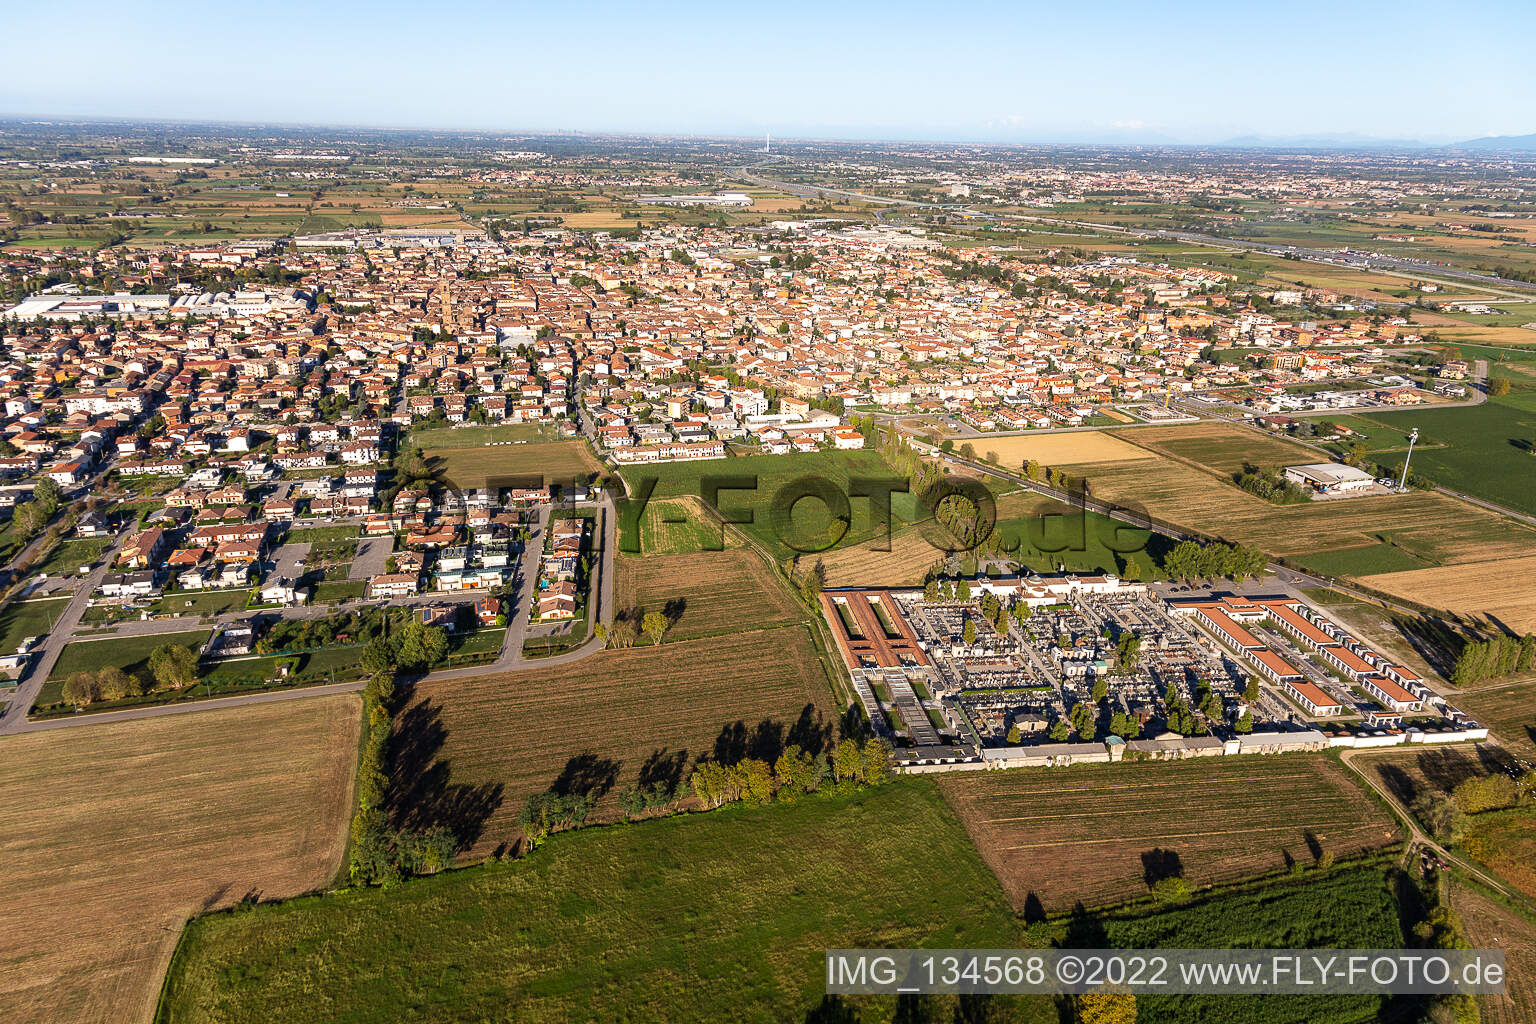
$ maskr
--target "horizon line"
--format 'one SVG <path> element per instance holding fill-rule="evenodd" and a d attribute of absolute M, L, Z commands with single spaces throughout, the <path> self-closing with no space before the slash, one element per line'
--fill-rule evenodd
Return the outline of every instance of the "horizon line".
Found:
<path fill-rule="evenodd" d="M 974 146 L 997 148 L 1024 147 L 1139 149 L 1214 149 L 1327 150 L 1345 152 L 1384 150 L 1404 153 L 1452 150 L 1471 143 L 1530 138 L 1536 132 L 1480 136 L 1476 138 L 1437 143 L 1420 140 L 1373 137 L 1345 138 L 1349 133 L 1320 132 L 1313 136 L 1266 136 L 1254 134 L 1251 141 L 1241 134 L 1218 141 L 1178 141 L 1169 139 L 1069 140 L 1060 136 L 1018 140 L 874 136 L 777 134 L 776 140 L 789 144 L 840 144 Z M 757 143 L 760 129 L 749 134 L 601 128 L 561 129 L 458 127 L 376 123 L 331 123 L 272 119 L 204 118 L 181 116 L 153 117 L 105 114 L 63 114 L 0 112 L 0 123 L 136 125 L 164 125 L 328 131 L 365 131 L 391 133 L 436 133 L 452 135 L 531 136 L 594 138 L 666 139 Z"/>

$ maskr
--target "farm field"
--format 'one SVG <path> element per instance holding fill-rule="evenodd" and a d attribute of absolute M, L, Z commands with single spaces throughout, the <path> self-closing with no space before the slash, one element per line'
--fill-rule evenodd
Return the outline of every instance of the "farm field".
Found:
<path fill-rule="evenodd" d="M 796 600 L 756 553 L 741 546 L 719 551 L 638 556 L 619 555 L 615 568 L 615 604 L 619 610 L 631 610 L 631 617 L 638 625 L 645 612 L 668 611 L 677 617 L 665 640 L 672 641 L 787 624 L 806 617 Z"/>
<path fill-rule="evenodd" d="M 1529 760 L 1536 760 L 1536 686 L 1504 683 L 1500 683 L 1463 691 L 1455 695 L 1452 702 L 1489 727 L 1503 746 Z"/>
<path fill-rule="evenodd" d="M 0 809 L 0 934 L 6 935 L 6 973 L 0 984 L 0 1020 L 23 1022 L 149 1022 L 163 975 L 183 922 L 193 913 L 236 903 L 251 892 L 270 899 L 300 894 L 330 884 L 343 859 L 360 720 L 357 696 L 340 695 L 5 738 L 0 747 L 0 783 L 7 797 Z"/>
<path fill-rule="evenodd" d="M 724 528 L 716 516 L 706 508 L 699 497 L 652 499 L 641 509 L 637 502 L 624 504 L 619 520 L 619 550 L 634 554 L 677 554 L 710 551 L 738 546 L 743 542 L 733 529 Z"/>
<path fill-rule="evenodd" d="M 1069 463 L 1143 459 L 1152 457 L 1144 451 L 1104 431 L 1080 431 L 1068 433 L 1047 433 L 997 436 L 965 437 L 953 435 L 957 445 L 964 441 L 972 444 L 980 457 L 996 456 L 995 463 L 1016 472 L 1026 459 L 1053 466 Z"/>
<path fill-rule="evenodd" d="M 1279 506 L 1240 490 L 1224 472 L 1155 450 L 1169 445 L 1224 466 L 1240 461 L 1251 442 L 1282 458 L 1288 443 L 1234 428 L 1201 424 L 1194 427 L 1142 428 L 1111 432 L 1155 456 L 1151 459 L 1075 463 L 1058 467 L 1089 480 L 1094 497 L 1145 508 L 1151 515 L 1230 541 L 1257 545 L 1276 556 L 1291 557 L 1373 545 L 1386 538 L 1412 554 L 1436 565 L 1486 561 L 1527 555 L 1536 541 L 1536 530 L 1439 494 L 1424 492 Z M 1310 462 L 1318 459 L 1317 453 L 1307 453 Z"/>
<path fill-rule="evenodd" d="M 660 819 L 634 825 L 557 834 L 526 859 L 446 873 L 395 887 L 300 899 L 235 914 L 202 917 L 188 929 L 163 1008 L 164 1024 L 239 1022 L 556 1020 L 772 1022 L 801 1019 L 822 1004 L 825 949 L 852 946 L 1012 947 L 1020 930 L 999 889 L 931 781 L 906 778 L 859 793 Z M 847 1008 L 865 1022 L 890 1021 L 895 1000 L 867 998 Z M 1020 1006 L 1019 1024 L 1056 1021 L 1050 1001 Z"/>
<path fill-rule="evenodd" d="M 1179 762 L 1076 766 L 1063 770 L 1029 769 L 945 776 L 939 784 L 1017 908 L 1034 897 L 1049 912 L 1064 911 L 1078 901 L 1091 906 L 1135 898 L 1172 863 L 1194 887 L 1284 869 L 1287 855 L 1303 863 L 1312 861 L 1307 835 L 1340 858 L 1399 840 L 1396 823 L 1367 798 L 1338 764 L 1322 756 L 1296 754 L 1266 758 L 1221 758 Z"/>
<path fill-rule="evenodd" d="M 1073 916 L 1063 945 L 1114 948 L 1401 948 L 1409 943 L 1403 920 L 1415 911 L 1399 902 L 1399 877 L 1393 859 L 1378 857 L 1337 866 L 1326 873 L 1265 879 L 1220 890 L 1206 898 L 1160 912 Z M 1224 1021 L 1260 1024 L 1361 1024 L 1382 1020 L 1387 997 L 1372 995 L 1326 996 L 1145 996 L 1137 996 L 1138 1019 L 1156 1021 Z"/>
<path fill-rule="evenodd" d="M 471 424 L 413 429 L 408 436 L 408 441 L 422 450 L 480 446 L 505 442 L 527 443 L 559 441 L 559 432 L 552 424 L 532 423 L 512 424 L 478 425 Z"/>
<path fill-rule="evenodd" d="M 1064 564 L 1069 570 L 1123 572 L 1126 558 L 1135 562 L 1142 579 L 1156 578 L 1158 572 L 1146 548 L 1148 535 L 1095 513 L 1086 513 L 1079 531 L 1075 512 L 1066 505 L 1030 492 L 1021 491 L 997 497 L 995 530 L 1008 557 L 1035 571 L 1052 572 Z M 944 558 L 943 544 L 951 542 L 947 532 L 928 522 L 902 528 L 891 539 L 888 552 L 874 542 L 841 547 L 818 557 L 826 568 L 828 586 L 894 586 L 922 584 L 926 571 Z"/>
<path fill-rule="evenodd" d="M 1142 429 L 1129 436 L 1135 446 L 1203 467 L 1225 477 L 1242 470 L 1245 463 L 1274 468 L 1320 460 L 1319 453 L 1289 440 L 1220 423 L 1199 423 Z"/>
<path fill-rule="evenodd" d="M 1491 501 L 1517 511 L 1536 515 L 1536 458 L 1532 457 L 1530 446 L 1536 444 L 1536 404 L 1531 403 L 1532 390 L 1526 388 L 1475 406 L 1452 409 L 1376 412 L 1358 418 L 1405 430 L 1415 426 L 1442 445 L 1414 450 L 1413 467 L 1442 486 Z"/>
<path fill-rule="evenodd" d="M 746 519 L 738 527 L 767 546 L 779 559 L 789 559 L 798 552 L 826 552 L 835 540 L 837 548 L 855 545 L 884 534 L 885 518 L 876 514 L 876 503 L 869 498 L 849 497 L 857 480 L 877 481 L 887 485 L 904 483 L 904 479 L 874 450 L 786 455 L 758 455 L 694 463 L 671 463 L 626 467 L 620 471 L 633 498 L 639 498 L 654 479 L 651 500 L 688 496 L 701 497 L 702 482 L 709 477 L 720 481 L 719 509 L 728 518 Z M 802 483 L 836 491 L 848 500 L 850 520 L 845 530 L 819 498 L 807 497 L 775 515 L 776 499 L 785 500 L 802 493 L 795 485 Z M 915 496 L 899 492 L 891 494 L 892 529 L 916 519 L 918 503 Z M 725 487 L 727 478 L 737 487 Z"/>
<path fill-rule="evenodd" d="M 571 664 L 464 680 L 424 680 L 415 686 L 411 704 L 397 716 L 397 780 L 426 780 L 393 793 L 396 821 L 428 819 L 445 807 L 474 805 L 473 822 L 454 821 L 461 832 L 480 833 L 472 853 L 482 855 L 519 838 L 517 818 L 529 795 L 548 789 L 565 773 L 578 773 L 584 788 L 604 795 L 598 815 L 615 812 L 617 795 L 636 780 L 644 763 L 653 753 L 687 762 L 717 749 L 728 754 L 759 732 L 769 747 L 785 734 L 804 734 L 827 742 L 837 715 L 828 681 L 804 626 L 792 625 L 715 637 L 602 652 Z"/>
<path fill-rule="evenodd" d="M 440 466 L 443 478 L 461 490 L 484 487 L 490 477 L 538 477 L 551 484 L 585 483 L 603 471 L 603 466 L 593 458 L 585 442 L 575 440 L 492 447 L 456 447 L 424 449 L 424 454 L 435 468 Z"/>
<path fill-rule="evenodd" d="M 1388 594 L 1442 608 L 1473 618 L 1492 616 L 1509 628 L 1521 633 L 1536 630 L 1536 589 L 1531 586 L 1530 575 L 1536 568 L 1536 553 L 1522 557 L 1511 557 L 1500 560 L 1396 572 L 1373 576 L 1368 580 L 1371 586 Z"/>
<path fill-rule="evenodd" d="M 1536 923 L 1470 886 L 1457 885 L 1452 888 L 1451 902 L 1473 947 L 1504 950 L 1508 969 L 1505 993 L 1501 996 L 1479 995 L 1478 1002 L 1482 1021 L 1488 1024 L 1523 1024 L 1536 1019 Z"/>

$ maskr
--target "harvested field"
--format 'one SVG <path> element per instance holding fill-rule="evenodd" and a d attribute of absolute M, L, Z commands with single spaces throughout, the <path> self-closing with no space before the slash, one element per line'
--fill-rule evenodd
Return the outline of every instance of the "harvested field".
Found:
<path fill-rule="evenodd" d="M 1463 691 L 1452 698 L 1454 704 L 1488 726 L 1501 745 L 1529 760 L 1536 760 L 1536 685 L 1495 684 L 1480 689 Z"/>
<path fill-rule="evenodd" d="M 1291 441 L 1220 423 L 1197 423 L 1156 428 L 1116 434 L 1134 445 L 1192 462 L 1221 474 L 1231 474 L 1241 470 L 1245 462 L 1269 468 L 1320 461 L 1321 454 Z"/>
<path fill-rule="evenodd" d="M 616 813 L 616 796 L 637 779 L 643 765 L 653 753 L 689 762 L 701 755 L 739 756 L 757 735 L 770 747 L 777 736 L 815 735 L 825 742 L 836 714 L 828 681 L 804 626 L 794 625 L 717 637 L 603 652 L 570 664 L 471 679 L 419 682 L 406 709 L 397 717 L 397 780 L 426 780 L 392 794 L 397 822 L 439 823 L 438 813 L 451 813 L 461 834 L 478 835 L 472 853 L 480 855 L 519 838 L 517 818 L 529 795 L 548 789 L 563 776 L 572 787 L 605 795 L 598 815 Z"/>
<path fill-rule="evenodd" d="M 806 614 L 758 555 L 741 546 L 721 551 L 619 557 L 615 567 L 616 608 L 633 611 L 637 624 L 645 612 L 666 611 L 675 622 L 665 639 L 672 641 L 757 629 L 799 621 Z"/>
<path fill-rule="evenodd" d="M 1404 495 L 1365 496 L 1343 500 L 1279 506 L 1239 489 L 1223 471 L 1144 448 L 1150 459 L 1067 463 L 1058 467 L 1089 479 L 1093 496 L 1145 509 L 1154 516 L 1226 540 L 1257 545 L 1275 556 L 1291 556 L 1371 545 L 1386 537 L 1423 560 L 1443 564 L 1485 561 L 1524 556 L 1536 545 L 1536 531 L 1499 515 L 1436 493 L 1419 491 Z M 1176 427 L 1119 431 L 1119 435 L 1145 446 L 1173 444 L 1224 466 L 1240 459 L 1247 432 L 1235 433 L 1230 441 L 1213 433 L 1163 438 Z M 1256 445 L 1280 444 L 1254 434 Z"/>
<path fill-rule="evenodd" d="M 460 489 L 484 487 L 490 477 L 541 477 L 545 482 L 569 485 L 574 481 L 584 483 L 594 474 L 602 473 L 603 467 L 592 456 L 584 441 L 556 441 L 473 448 L 429 448 L 424 453 L 434 466 L 441 465 L 444 478 Z"/>
<path fill-rule="evenodd" d="M 998 464 L 1016 471 L 1026 458 L 1049 466 L 1056 466 L 1072 463 L 1130 461 L 1153 458 L 1150 454 L 1106 432 L 1096 431 L 1053 433 L 956 438 L 973 444 L 978 454 L 996 453 Z"/>
<path fill-rule="evenodd" d="M 1531 586 L 1532 573 L 1536 571 L 1536 554 L 1525 557 L 1375 575 L 1369 581 L 1372 587 L 1392 595 L 1474 617 L 1492 615 L 1509 628 L 1522 633 L 1536 629 L 1536 589 Z"/>
<path fill-rule="evenodd" d="M 1180 873 L 1196 886 L 1284 869 L 1287 855 L 1303 863 L 1312 861 L 1308 837 L 1340 857 L 1399 840 L 1396 824 L 1347 776 L 1347 769 L 1323 756 L 1293 755 L 1017 770 L 944 776 L 939 784 L 1017 908 L 1033 896 L 1050 912 L 1069 909 L 1077 900 L 1091 906 L 1143 895 L 1150 879 Z"/>
<path fill-rule="evenodd" d="M 1469 886 L 1457 885 L 1452 889 L 1451 905 L 1459 917 L 1472 947 L 1482 949 L 1501 949 L 1505 952 L 1507 969 L 1506 992 L 1502 995 L 1481 995 L 1477 997 L 1482 1020 L 1488 1024 L 1525 1024 L 1536 1019 L 1536 923 Z"/>
<path fill-rule="evenodd" d="M 0 1018 L 10 1022 L 148 1022 L 153 1016 L 160 983 L 184 920 L 200 910 L 234 904 L 251 892 L 270 899 L 297 895 L 331 883 L 343 857 L 360 722 L 358 697 L 339 695 L 10 737 L 0 744 L 0 788 L 7 796 L 0 810 L 0 934 L 6 935 L 5 972 L 0 981 Z"/>

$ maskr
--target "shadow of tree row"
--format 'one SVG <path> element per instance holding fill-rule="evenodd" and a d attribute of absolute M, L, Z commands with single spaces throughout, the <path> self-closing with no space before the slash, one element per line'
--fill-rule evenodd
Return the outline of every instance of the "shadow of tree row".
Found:
<path fill-rule="evenodd" d="M 451 762 L 441 754 L 450 732 L 442 720 L 441 706 L 429 698 L 408 704 L 397 716 L 390 748 L 391 769 L 387 805 L 391 827 L 415 832 L 442 826 L 455 835 L 460 853 L 474 847 L 483 836 L 487 822 L 503 804 L 506 789 L 502 783 L 463 784 L 454 782 Z M 867 725 L 855 710 L 835 721 L 830 719 L 808 702 L 792 723 L 766 717 L 750 727 L 741 719 L 723 726 L 708 752 L 691 759 L 688 749 L 655 748 L 641 763 L 634 784 L 641 793 L 662 794 L 669 800 L 680 794 L 694 765 L 707 760 L 730 765 L 749 758 L 773 763 L 793 744 L 815 758 L 831 752 L 835 735 L 861 740 L 867 736 Z M 578 798 L 594 804 L 617 787 L 623 765 L 621 761 L 589 750 L 570 757 L 545 792 L 559 797 Z"/>

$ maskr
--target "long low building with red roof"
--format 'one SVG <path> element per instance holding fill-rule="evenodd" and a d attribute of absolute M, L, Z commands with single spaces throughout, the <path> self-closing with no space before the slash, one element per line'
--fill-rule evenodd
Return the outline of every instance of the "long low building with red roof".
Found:
<path fill-rule="evenodd" d="M 930 662 L 920 647 L 915 633 L 887 589 L 840 589 L 821 592 L 820 598 L 824 614 L 837 644 L 850 670 L 927 666 Z"/>
<path fill-rule="evenodd" d="M 1213 595 L 1209 597 L 1167 600 L 1171 611 L 1192 615 L 1239 653 L 1316 718 L 1340 715 L 1346 709 L 1317 684 L 1307 681 L 1305 675 L 1243 624 L 1266 621 L 1309 646 L 1321 659 L 1358 684 L 1389 711 L 1404 713 L 1422 710 L 1426 696 L 1421 676 L 1393 663 L 1328 618 L 1295 598 Z"/>

